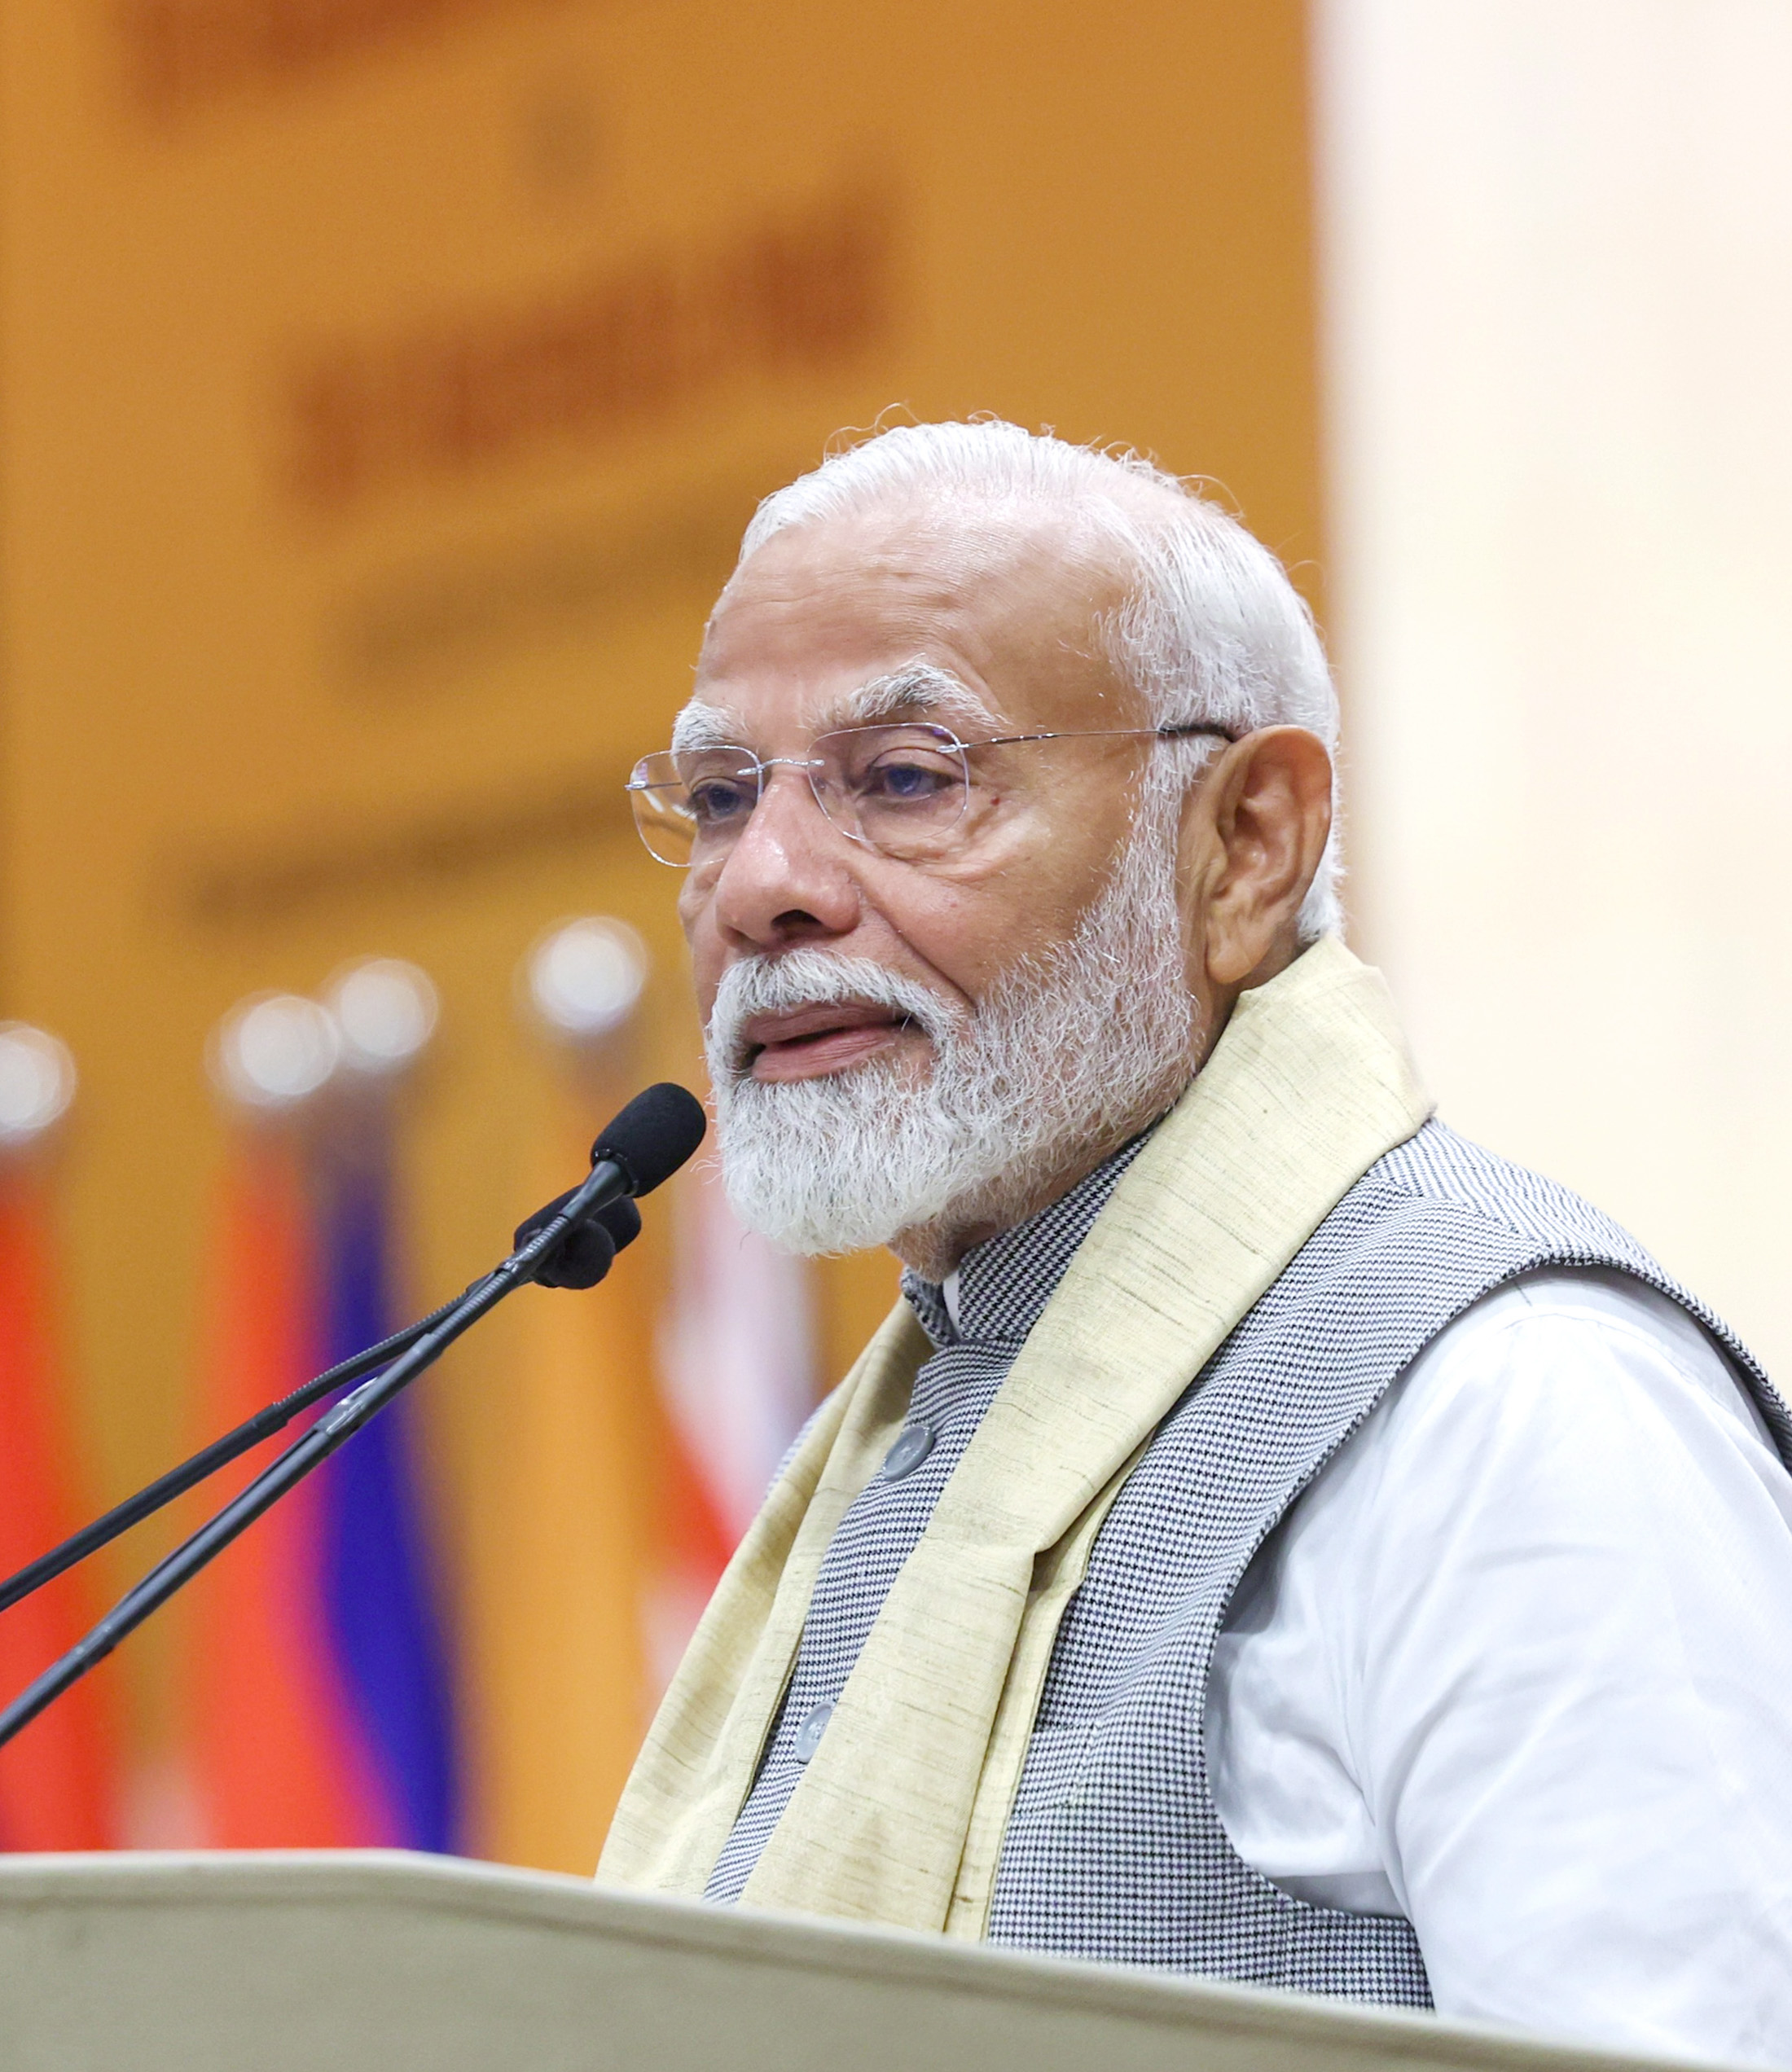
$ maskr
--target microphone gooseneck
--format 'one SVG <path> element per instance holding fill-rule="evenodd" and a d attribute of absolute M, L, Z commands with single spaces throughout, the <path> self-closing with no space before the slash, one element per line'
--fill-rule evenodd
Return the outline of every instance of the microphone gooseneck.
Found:
<path fill-rule="evenodd" d="M 451 1302 L 377 1344 L 338 1363 L 263 1409 L 0 1583 L 0 1613 L 6 1610 L 133 1526 L 152 1516 L 289 1423 L 301 1410 L 364 1379 L 403 1352 L 455 1308 Z"/>
<path fill-rule="evenodd" d="M 586 1179 L 523 1224 L 511 1256 L 449 1305 L 326 1373 L 263 1411 L 0 1585 L 2 1610 L 244 1452 L 305 1407 L 358 1380 L 361 1384 L 285 1450 L 230 1503 L 154 1567 L 86 1635 L 0 1712 L 0 1747 L 4 1745 L 289 1490 L 345 1444 L 477 1321 L 520 1286 L 535 1281 L 572 1288 L 593 1285 L 641 1227 L 631 1197 L 650 1192 L 689 1159 L 702 1139 L 706 1123 L 701 1105 L 683 1087 L 662 1082 L 630 1101 L 598 1139 Z"/>

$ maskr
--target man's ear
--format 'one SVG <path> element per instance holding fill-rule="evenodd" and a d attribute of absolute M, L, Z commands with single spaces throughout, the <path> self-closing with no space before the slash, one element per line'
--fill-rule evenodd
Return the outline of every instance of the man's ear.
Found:
<path fill-rule="evenodd" d="M 1305 729 L 1284 726 L 1254 731 L 1228 748 L 1191 794 L 1184 816 L 1180 874 L 1196 982 L 1223 994 L 1266 980 L 1291 962 L 1298 948 L 1297 919 L 1323 856 L 1331 827 L 1333 775 L 1330 757 L 1319 737 Z"/>

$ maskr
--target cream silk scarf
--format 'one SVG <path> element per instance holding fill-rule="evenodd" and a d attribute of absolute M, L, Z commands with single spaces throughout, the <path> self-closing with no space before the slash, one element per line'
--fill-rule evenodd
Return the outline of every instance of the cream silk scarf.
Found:
<path fill-rule="evenodd" d="M 1327 938 L 1266 986 L 1242 995 L 1210 1060 L 1118 1183 L 1027 1340 L 887 1596 L 819 1744 L 742 1892 L 752 1905 L 981 1937 L 985 1929 L 999 1850 L 1058 1625 L 1109 1507 L 1161 1420 L 1348 1188 L 1429 1116 L 1379 976 Z M 819 1567 L 837 1525 L 894 1439 L 929 1341 L 902 1304 L 824 1407 L 728 1568 L 662 1705 L 618 1808 L 598 1873 L 604 1882 L 700 1895 L 750 1788 L 793 1665 Z"/>

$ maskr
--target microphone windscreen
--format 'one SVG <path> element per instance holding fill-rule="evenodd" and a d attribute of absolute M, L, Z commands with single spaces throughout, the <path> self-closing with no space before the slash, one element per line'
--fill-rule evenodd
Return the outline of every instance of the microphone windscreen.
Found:
<path fill-rule="evenodd" d="M 706 1130 L 706 1120 L 701 1104 L 684 1088 L 673 1082 L 661 1082 L 643 1091 L 626 1106 L 596 1140 L 593 1148 L 593 1164 L 607 1159 L 622 1167 L 630 1177 L 630 1193 L 636 1197 L 652 1191 L 684 1164 L 696 1150 Z"/>
<path fill-rule="evenodd" d="M 573 1227 L 535 1267 L 534 1278 L 540 1285 L 583 1290 L 595 1285 L 606 1275 L 617 1253 L 639 1236 L 642 1219 L 632 1201 L 625 1196 L 609 1203 L 595 1216 Z M 563 1209 L 577 1190 L 568 1190 L 528 1219 L 516 1231 L 514 1243 L 519 1251 Z"/>

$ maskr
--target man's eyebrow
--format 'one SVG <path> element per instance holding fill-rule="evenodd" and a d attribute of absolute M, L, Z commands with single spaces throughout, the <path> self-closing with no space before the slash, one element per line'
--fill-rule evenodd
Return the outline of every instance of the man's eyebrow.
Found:
<path fill-rule="evenodd" d="M 687 702 L 674 720 L 671 746 L 676 753 L 741 744 L 744 729 L 738 718 L 724 709 L 694 699 Z"/>
<path fill-rule="evenodd" d="M 871 724 L 911 715 L 949 721 L 979 728 L 998 725 L 1000 722 L 982 699 L 955 674 L 932 665 L 913 664 L 859 687 L 841 700 L 832 724 L 837 726 Z"/>
<path fill-rule="evenodd" d="M 977 693 L 952 673 L 929 664 L 916 664 L 895 670 L 856 687 L 832 705 L 818 723 L 818 731 L 909 718 L 947 722 L 977 730 L 999 726 L 999 718 Z M 674 724 L 671 744 L 674 752 L 683 753 L 721 746 L 748 745 L 749 728 L 737 713 L 694 698 L 681 710 Z"/>

